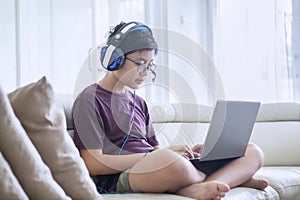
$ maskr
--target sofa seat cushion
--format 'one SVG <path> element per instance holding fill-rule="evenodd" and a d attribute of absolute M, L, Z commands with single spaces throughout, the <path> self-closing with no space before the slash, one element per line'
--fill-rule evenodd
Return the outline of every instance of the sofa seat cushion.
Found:
<path fill-rule="evenodd" d="M 280 198 L 277 192 L 270 186 L 269 186 L 264 190 L 266 191 L 262 191 L 255 189 L 252 188 L 238 187 L 232 189 L 228 192 L 223 200 L 247 200 L 253 199 L 258 200 L 258 199 L 265 200 L 279 200 Z"/>
<path fill-rule="evenodd" d="M 300 200 L 300 166 L 298 167 L 289 167 L 279 166 L 277 167 L 264 167 L 257 172 L 256 176 L 259 177 L 267 179 L 269 182 L 270 186 L 276 190 L 282 200 L 292 200 L 290 199 L 296 200 Z"/>
<path fill-rule="evenodd" d="M 185 197 L 181 196 L 172 194 L 161 194 L 143 193 L 127 193 L 123 194 L 105 194 L 101 195 L 103 196 L 105 200 L 121 200 L 119 199 L 126 200 L 151 200 L 155 199 L 160 200 L 160 199 L 167 200 L 193 200 L 190 198 Z"/>
<path fill-rule="evenodd" d="M 279 196 L 275 190 L 271 187 L 267 187 L 265 191 L 261 191 L 254 189 L 250 188 L 238 187 L 229 191 L 223 199 L 226 200 L 232 200 L 251 199 L 276 200 L 280 200 Z M 189 200 L 192 198 L 189 198 L 173 194 L 162 194 L 140 193 L 134 193 L 130 194 L 129 193 L 125 194 L 104 194 L 103 196 L 105 200 L 115 200 L 119 199 L 126 200 L 142 200 L 140 199 L 147 200 L 153 199 L 174 200 Z"/>

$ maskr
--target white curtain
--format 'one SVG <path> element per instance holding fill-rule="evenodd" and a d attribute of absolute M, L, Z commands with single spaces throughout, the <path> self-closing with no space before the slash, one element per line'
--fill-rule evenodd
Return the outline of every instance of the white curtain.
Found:
<path fill-rule="evenodd" d="M 0 0 L 0 24 L 1 28 L 0 35 L 0 44 L 1 42 L 0 49 L 0 84 L 2 88 L 6 91 L 10 91 L 16 88 L 17 82 L 17 77 L 18 71 L 17 73 L 16 46 L 16 28 L 15 24 L 16 20 L 15 15 L 16 11 L 16 7 L 14 1 Z"/>
<path fill-rule="evenodd" d="M 291 0 L 266 0 L 262 1 L 258 0 L 219 0 L 218 23 L 218 33 L 216 34 L 215 51 L 215 59 L 224 85 L 226 98 L 235 99 L 260 100 L 264 102 L 279 101 L 292 101 L 292 90 L 289 73 L 290 61 L 289 57 L 291 32 Z"/>
<path fill-rule="evenodd" d="M 265 102 L 276 101 L 292 101 L 299 98 L 299 74 L 298 59 L 299 49 L 297 45 L 299 30 L 299 18 L 296 14 L 299 9 L 299 0 L 191 0 L 187 2 L 183 0 L 45 0 L 21 0 L 9 1 L 1 0 L 1 24 L 4 29 L 1 33 L 1 52 L 8 52 L 7 56 L 1 60 L 1 85 L 9 89 L 31 82 L 45 75 L 49 78 L 58 93 L 73 93 L 76 83 L 84 83 L 96 81 L 94 74 L 99 70 L 99 65 L 89 61 L 99 59 L 97 53 L 93 60 L 89 57 L 104 40 L 105 33 L 113 26 L 122 21 L 141 21 L 151 26 L 159 43 L 162 48 L 156 61 L 159 65 L 156 84 L 147 84 L 138 92 L 151 102 L 194 102 L 206 104 L 211 104 L 218 98 L 257 100 Z"/>
<path fill-rule="evenodd" d="M 290 70 L 290 74 L 292 78 L 293 84 L 293 93 L 294 101 L 300 101 L 300 44 L 300 36 L 299 38 L 300 32 L 300 0 L 292 0 L 292 4 L 293 6 L 292 11 L 293 15 L 292 20 L 292 28 L 291 53 L 292 66 Z"/>

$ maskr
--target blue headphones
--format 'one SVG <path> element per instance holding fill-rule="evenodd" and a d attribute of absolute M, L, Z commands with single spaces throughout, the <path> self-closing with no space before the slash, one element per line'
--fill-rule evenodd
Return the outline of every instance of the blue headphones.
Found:
<path fill-rule="evenodd" d="M 119 70 L 122 67 L 125 60 L 125 53 L 126 53 L 120 46 L 122 42 L 127 36 L 130 32 L 138 30 L 145 30 L 149 31 L 152 36 L 152 32 L 151 29 L 147 26 L 141 23 L 137 22 L 131 22 L 127 23 L 121 22 L 114 30 L 112 34 L 109 36 L 107 41 L 106 46 L 105 46 L 101 48 L 100 57 L 100 61 L 102 65 L 106 70 L 111 71 Z"/>

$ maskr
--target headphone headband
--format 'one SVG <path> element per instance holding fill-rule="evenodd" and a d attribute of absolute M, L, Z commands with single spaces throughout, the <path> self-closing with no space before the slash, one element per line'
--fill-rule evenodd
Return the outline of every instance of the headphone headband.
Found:
<path fill-rule="evenodd" d="M 147 26 L 141 23 L 137 22 L 133 22 L 125 23 L 123 22 L 116 26 L 114 30 L 109 36 L 107 41 L 106 46 L 101 49 L 101 53 L 100 60 L 103 67 L 108 70 L 111 71 L 117 70 L 121 68 L 123 64 L 125 59 L 125 55 L 123 54 L 128 53 L 121 47 L 124 40 L 131 32 L 141 30 L 147 30 L 150 34 L 152 37 L 152 32 L 150 28 Z"/>

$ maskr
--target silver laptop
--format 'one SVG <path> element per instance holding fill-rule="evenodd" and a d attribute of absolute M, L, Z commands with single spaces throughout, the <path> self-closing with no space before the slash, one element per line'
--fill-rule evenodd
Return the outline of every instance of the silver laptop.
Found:
<path fill-rule="evenodd" d="M 218 161 L 231 160 L 243 156 L 246 150 L 254 125 L 260 105 L 260 102 L 241 101 L 236 101 L 218 100 L 215 107 L 212 118 L 206 138 L 201 152 L 201 156 L 197 158 L 190 159 L 193 164 L 200 170 L 204 171 L 206 170 L 201 168 L 211 168 L 210 165 L 215 165 L 219 162 L 214 162 L 210 163 L 209 161 Z"/>

